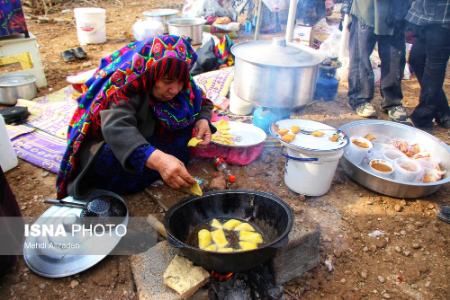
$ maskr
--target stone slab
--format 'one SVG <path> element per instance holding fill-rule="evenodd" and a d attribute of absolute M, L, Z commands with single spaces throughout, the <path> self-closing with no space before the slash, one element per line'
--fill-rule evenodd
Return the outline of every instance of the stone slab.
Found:
<path fill-rule="evenodd" d="M 174 291 L 163 284 L 163 274 L 172 259 L 178 254 L 178 250 L 170 246 L 167 241 L 162 241 L 157 244 L 145 252 L 138 255 L 133 255 L 130 260 L 133 274 L 137 289 L 138 298 L 141 300 L 176 300 L 180 299 L 179 295 Z"/>
<path fill-rule="evenodd" d="M 276 283 L 281 285 L 301 275 L 318 265 L 320 261 L 319 245 L 320 239 L 320 231 L 318 226 L 301 223 L 296 220 L 289 235 L 289 243 L 284 247 L 279 249 L 272 262 L 273 269 L 275 273 L 275 279 Z"/>

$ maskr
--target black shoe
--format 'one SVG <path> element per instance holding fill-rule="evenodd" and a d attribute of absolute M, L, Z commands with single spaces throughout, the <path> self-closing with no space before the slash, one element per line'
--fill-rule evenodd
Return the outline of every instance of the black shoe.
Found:
<path fill-rule="evenodd" d="M 80 47 L 76 47 L 78 48 L 70 49 L 72 50 L 74 54 L 77 59 L 86 59 L 87 57 L 87 53 Z"/>
<path fill-rule="evenodd" d="M 450 129 L 450 116 L 442 119 L 436 119 L 438 125 L 443 128 L 448 129 Z"/>
<path fill-rule="evenodd" d="M 406 118 L 408 119 L 404 122 L 403 123 L 419 129 L 424 131 L 430 134 L 432 134 L 433 130 L 433 125 L 431 121 L 429 124 L 422 125 L 424 124 L 419 125 L 415 124 L 412 118 Z"/>
<path fill-rule="evenodd" d="M 442 205 L 440 208 L 440 210 L 437 215 L 437 217 L 441 220 L 450 224 L 450 206 L 446 205 Z"/>
<path fill-rule="evenodd" d="M 74 52 L 73 49 L 68 49 L 70 50 L 66 50 L 61 53 L 61 56 L 65 62 L 72 62 L 76 60 L 76 57 Z"/>

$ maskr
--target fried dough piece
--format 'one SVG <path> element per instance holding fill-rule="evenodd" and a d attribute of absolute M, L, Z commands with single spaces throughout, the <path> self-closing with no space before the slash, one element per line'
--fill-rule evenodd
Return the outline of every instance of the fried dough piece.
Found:
<path fill-rule="evenodd" d="M 286 134 L 281 137 L 281 141 L 282 140 L 287 143 L 291 143 L 295 138 L 295 135 L 293 134 L 288 133 Z"/>
<path fill-rule="evenodd" d="M 222 229 L 218 229 L 216 230 L 211 232 L 212 239 L 214 242 L 218 247 L 219 248 L 223 248 L 228 245 L 228 242 Z"/>
<path fill-rule="evenodd" d="M 281 136 L 283 136 L 289 132 L 289 129 L 279 129 L 277 133 Z"/>
<path fill-rule="evenodd" d="M 190 139 L 187 145 L 189 147 L 195 147 L 200 143 L 204 141 L 201 139 L 199 139 L 195 137 L 194 137 Z"/>
<path fill-rule="evenodd" d="M 321 131 L 313 131 L 311 134 L 312 136 L 317 137 L 321 137 L 325 134 Z"/>
<path fill-rule="evenodd" d="M 253 243 L 245 241 L 240 241 L 239 244 L 241 248 L 240 248 L 242 251 L 251 250 L 257 249 L 258 247 L 256 243 Z"/>
<path fill-rule="evenodd" d="M 232 230 L 236 231 L 249 231 L 253 232 L 256 230 L 248 223 L 243 222 L 237 226 Z"/>
<path fill-rule="evenodd" d="M 244 241 L 252 243 L 258 244 L 263 242 L 263 238 L 262 238 L 261 234 L 257 233 L 258 232 L 240 231 L 239 233 L 239 237 L 240 241 Z"/>
<path fill-rule="evenodd" d="M 221 247 L 223 248 L 218 247 L 216 251 L 216 252 L 223 253 L 227 253 L 234 252 L 234 249 L 229 247 Z"/>
<path fill-rule="evenodd" d="M 229 230 L 233 230 L 234 228 L 242 223 L 241 221 L 235 219 L 231 219 L 229 220 L 223 224 L 223 229 Z"/>
<path fill-rule="evenodd" d="M 290 130 L 292 130 L 290 131 L 294 134 L 298 134 L 296 133 L 300 132 L 300 127 L 296 125 L 292 125 Z"/>
<path fill-rule="evenodd" d="M 203 229 L 198 232 L 198 236 L 199 248 L 204 250 L 210 245 L 212 241 L 211 232 L 206 229 Z"/>
<path fill-rule="evenodd" d="M 222 223 L 218 220 L 217 219 L 213 219 L 210 224 L 210 226 L 216 229 L 222 229 L 223 227 Z"/>
<path fill-rule="evenodd" d="M 215 252 L 217 251 L 217 246 L 214 244 L 212 244 L 208 246 L 203 249 L 203 250 Z"/>

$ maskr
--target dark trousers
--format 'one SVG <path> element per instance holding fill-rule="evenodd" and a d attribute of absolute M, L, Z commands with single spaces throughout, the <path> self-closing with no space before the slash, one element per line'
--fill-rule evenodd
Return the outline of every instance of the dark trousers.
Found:
<path fill-rule="evenodd" d="M 411 50 L 409 61 L 410 65 L 417 77 L 421 87 L 419 104 L 415 109 L 411 117 L 415 125 L 419 127 L 431 127 L 434 117 L 438 123 L 442 120 L 450 118 L 450 111 L 446 96 L 443 89 L 443 84 L 448 60 L 450 53 L 450 30 L 444 28 L 438 25 L 430 25 L 426 26 L 416 26 L 415 33 L 416 38 Z"/>
<path fill-rule="evenodd" d="M 396 22 L 393 36 L 385 35 L 376 35 L 373 28 L 362 23 L 353 15 L 350 30 L 349 47 L 350 65 L 348 82 L 349 86 L 348 96 L 349 102 L 353 109 L 360 105 L 371 101 L 374 95 L 374 75 L 371 63 L 369 58 L 377 42 L 378 44 L 378 51 L 381 61 L 381 93 L 383 100 L 381 105 L 383 109 L 387 109 L 393 106 L 401 105 L 401 101 L 403 97 L 401 89 L 401 82 L 405 65 L 405 47 L 404 26 L 403 22 Z"/>

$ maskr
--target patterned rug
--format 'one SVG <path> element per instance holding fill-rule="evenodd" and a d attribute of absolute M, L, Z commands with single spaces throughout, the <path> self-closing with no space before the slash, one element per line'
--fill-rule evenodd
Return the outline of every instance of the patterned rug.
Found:
<path fill-rule="evenodd" d="M 18 99 L 17 106 L 27 106 L 30 113 L 26 123 L 19 125 L 7 125 L 7 131 L 16 153 L 18 157 L 34 165 L 45 169 L 53 173 L 57 173 L 66 145 L 66 137 L 67 125 L 76 107 L 76 101 L 72 99 L 73 88 L 69 86 L 51 94 L 31 100 Z"/>
<path fill-rule="evenodd" d="M 28 117 L 27 122 L 21 125 L 7 125 L 8 135 L 12 143 L 18 157 L 32 164 L 45 169 L 56 174 L 66 147 L 66 141 L 67 125 L 71 118 L 76 107 L 76 102 L 72 96 L 74 91 L 71 85 L 51 94 L 31 100 L 25 100 L 19 99 L 17 105 L 27 107 L 31 115 Z M 234 69 L 233 67 L 205 73 L 195 76 L 195 80 L 205 92 L 208 98 L 212 100 L 217 108 L 224 110 L 228 105 L 227 95 L 234 76 Z"/>

